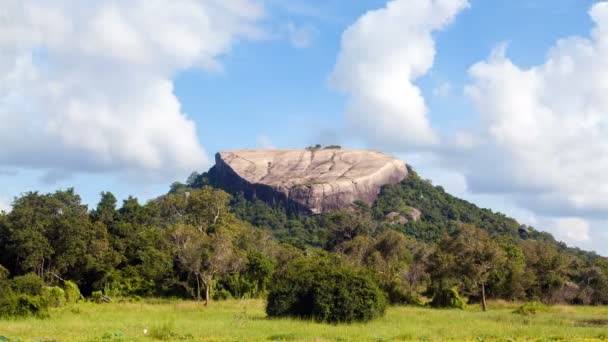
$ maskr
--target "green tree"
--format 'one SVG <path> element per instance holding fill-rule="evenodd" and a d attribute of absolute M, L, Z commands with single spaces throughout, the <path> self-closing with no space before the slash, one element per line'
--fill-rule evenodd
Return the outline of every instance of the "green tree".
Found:
<path fill-rule="evenodd" d="M 183 224 L 177 224 L 170 229 L 170 236 L 175 256 L 181 269 L 189 273 L 194 279 L 196 283 L 195 299 L 201 300 L 201 288 L 204 287 L 205 291 L 205 305 L 208 305 L 214 280 L 220 276 L 241 271 L 244 265 L 244 258 L 233 242 L 234 234 L 227 228 L 218 228 L 212 233 L 208 234 L 201 232 L 194 226 Z"/>
<path fill-rule="evenodd" d="M 91 218 L 93 222 L 101 222 L 107 226 L 111 226 L 118 214 L 116 209 L 117 203 L 116 197 L 110 192 L 101 192 L 101 199 L 96 208 L 96 209 L 91 212 Z"/>
<path fill-rule="evenodd" d="M 567 277 L 566 273 L 567 269 L 567 260 L 565 255 L 559 252 L 556 246 L 548 241 L 522 240 L 520 246 L 525 256 L 527 268 L 526 273 L 526 277 L 531 279 L 531 283 L 527 290 L 529 298 L 539 298 L 546 302 L 557 302 L 563 300 L 559 296 L 559 292 L 565 284 Z"/>
<path fill-rule="evenodd" d="M 499 268 L 504 264 L 505 258 L 504 252 L 498 245 L 486 232 L 472 225 L 461 224 L 452 236 L 446 237 L 439 242 L 439 250 L 452 256 L 450 264 L 452 268 L 451 271 L 454 277 L 459 278 L 466 284 L 473 288 L 479 288 L 481 295 L 482 310 L 487 311 L 486 296 L 486 285 L 492 272 Z"/>

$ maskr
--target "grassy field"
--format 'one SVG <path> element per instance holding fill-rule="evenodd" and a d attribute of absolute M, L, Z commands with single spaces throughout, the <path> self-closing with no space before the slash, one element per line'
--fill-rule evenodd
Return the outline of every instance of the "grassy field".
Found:
<path fill-rule="evenodd" d="M 479 311 L 479 307 L 471 306 L 466 310 L 441 310 L 411 307 L 391 307 L 384 318 L 365 324 L 337 325 L 318 324 L 313 322 L 285 319 L 266 319 L 264 311 L 264 301 L 256 300 L 214 302 L 207 308 L 195 302 L 177 301 L 149 300 L 141 303 L 115 303 L 99 305 L 88 303 L 52 310 L 50 318 L 0 321 L 0 335 L 12 340 L 29 341 L 152 341 L 156 340 L 175 341 L 384 341 L 441 341 L 446 340 L 469 341 L 595 341 L 608 340 L 608 307 L 590 307 L 554 306 L 548 312 L 530 316 L 523 316 L 512 313 L 516 305 L 498 302 L 491 303 L 491 311 L 484 313 Z"/>

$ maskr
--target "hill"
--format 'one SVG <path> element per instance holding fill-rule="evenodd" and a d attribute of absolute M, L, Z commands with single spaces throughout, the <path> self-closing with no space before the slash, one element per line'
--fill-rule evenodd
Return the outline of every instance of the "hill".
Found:
<path fill-rule="evenodd" d="M 45 194 L 30 192 L 16 198 L 10 213 L 0 212 L 0 313 L 0 317 L 29 312 L 18 308 L 20 298 L 47 305 L 51 302 L 39 299 L 46 293 L 45 286 L 64 286 L 69 282 L 77 284 L 82 294 L 94 299 L 146 296 L 202 299 L 247 298 L 264 298 L 279 284 L 296 280 L 301 266 L 314 274 L 318 264 L 337 274 L 352 277 L 382 293 L 393 304 L 426 304 L 437 306 L 485 303 L 485 298 L 511 300 L 539 300 L 547 303 L 608 304 L 608 260 L 593 253 L 570 248 L 547 233 L 519 224 L 516 220 L 457 198 L 418 176 L 409 166 L 406 177 L 398 182 L 388 182 L 380 187 L 375 201 L 355 200 L 336 209 L 315 214 L 300 210 L 283 201 L 266 202 L 219 182 L 215 171 L 193 175 L 184 183 L 174 183 L 168 193 L 143 204 L 132 196 L 119 204 L 111 192 L 103 192 L 96 208 L 88 209 L 73 188 Z M 334 287 L 333 278 L 324 280 L 323 286 Z M 36 306 L 39 313 L 45 308 Z"/>

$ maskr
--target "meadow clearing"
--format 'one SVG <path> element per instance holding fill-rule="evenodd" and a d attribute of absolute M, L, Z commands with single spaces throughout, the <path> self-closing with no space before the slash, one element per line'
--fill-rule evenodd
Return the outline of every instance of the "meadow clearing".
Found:
<path fill-rule="evenodd" d="M 104 304 L 82 303 L 52 310 L 49 319 L 20 319 L 0 321 L 0 335 L 5 337 L 4 341 L 152 341 L 156 340 L 173 341 L 440 341 L 448 340 L 461 341 L 608 341 L 608 307 L 572 306 L 553 306 L 547 312 L 526 316 L 513 314 L 516 304 L 501 302 L 490 302 L 490 311 L 484 313 L 476 306 L 468 306 L 466 310 L 443 310 L 415 307 L 390 307 L 383 318 L 367 323 L 333 325 L 290 319 L 267 319 L 264 310 L 264 300 L 233 300 L 211 303 L 208 308 L 199 303 L 188 301 L 147 300 L 137 303 L 114 303 Z"/>

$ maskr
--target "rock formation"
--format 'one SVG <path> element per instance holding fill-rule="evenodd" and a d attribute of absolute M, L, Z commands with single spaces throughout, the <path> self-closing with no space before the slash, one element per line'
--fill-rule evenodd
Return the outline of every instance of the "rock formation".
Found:
<path fill-rule="evenodd" d="M 215 184 L 233 193 L 242 192 L 249 198 L 257 198 L 270 203 L 283 203 L 288 205 L 290 209 L 315 214 L 347 207 L 357 200 L 371 204 L 376 200 L 381 187 L 387 184 L 395 184 L 407 177 L 407 168 L 403 161 L 379 152 L 363 150 L 321 149 L 309 150 L 241 150 L 216 153 L 216 164 L 210 172 Z"/>

